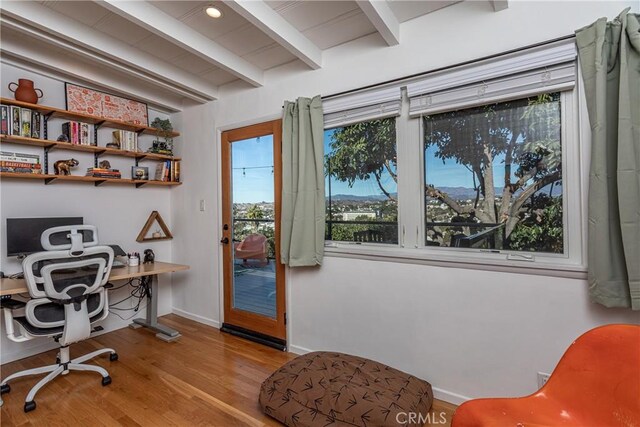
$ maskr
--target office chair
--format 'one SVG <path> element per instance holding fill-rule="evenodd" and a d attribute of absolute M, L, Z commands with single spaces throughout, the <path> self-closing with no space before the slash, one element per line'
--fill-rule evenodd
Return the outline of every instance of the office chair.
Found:
<path fill-rule="evenodd" d="M 111 348 L 101 349 L 74 359 L 70 359 L 69 345 L 89 338 L 92 332 L 103 329 L 97 326 L 93 331 L 91 325 L 107 317 L 109 310 L 106 286 L 114 258 L 113 248 L 98 245 L 97 227 L 88 225 L 74 225 L 50 228 L 41 235 L 41 243 L 45 251 L 29 255 L 22 261 L 24 275 L 31 299 L 25 303 L 14 300 L 11 308 L 2 307 L 8 338 L 18 343 L 41 337 L 52 337 L 60 346 L 56 364 L 14 373 L 1 382 L 2 395 L 10 391 L 9 381 L 21 377 L 49 373 L 33 387 L 25 398 L 24 411 L 28 412 L 36 408 L 35 395 L 40 389 L 59 375 L 65 375 L 72 371 L 92 371 L 101 374 L 103 387 L 110 384 L 111 379 L 107 371 L 101 367 L 82 363 L 104 353 L 110 353 L 110 361 L 117 361 L 117 353 Z M 14 325 L 18 326 L 19 334 L 14 332 Z"/>

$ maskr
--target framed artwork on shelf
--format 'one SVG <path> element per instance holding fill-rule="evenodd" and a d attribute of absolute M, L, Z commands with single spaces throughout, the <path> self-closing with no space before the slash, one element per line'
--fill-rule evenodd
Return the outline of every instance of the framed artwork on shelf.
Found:
<path fill-rule="evenodd" d="M 148 109 L 147 104 L 137 101 L 117 96 L 69 83 L 65 83 L 66 105 L 67 111 L 101 117 L 110 120 L 116 120 L 138 125 L 148 126 Z"/>
<path fill-rule="evenodd" d="M 149 178 L 149 167 L 132 166 L 131 178 L 134 180 L 148 180 Z"/>

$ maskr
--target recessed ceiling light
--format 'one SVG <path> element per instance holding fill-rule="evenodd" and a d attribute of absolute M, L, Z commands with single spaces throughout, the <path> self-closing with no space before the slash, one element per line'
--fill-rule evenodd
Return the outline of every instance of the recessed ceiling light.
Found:
<path fill-rule="evenodd" d="M 210 17 L 214 18 L 218 18 L 222 17 L 222 12 L 217 8 L 213 6 L 208 6 L 205 10 L 206 14 Z"/>

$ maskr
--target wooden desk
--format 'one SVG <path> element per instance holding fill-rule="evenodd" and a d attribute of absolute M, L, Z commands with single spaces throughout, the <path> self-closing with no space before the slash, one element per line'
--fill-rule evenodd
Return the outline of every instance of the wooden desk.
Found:
<path fill-rule="evenodd" d="M 150 276 L 149 291 L 147 297 L 146 319 L 134 319 L 130 327 L 136 329 L 142 327 L 147 327 L 157 332 L 156 336 L 161 339 L 167 341 L 172 341 L 180 337 L 179 332 L 162 325 L 157 322 L 157 298 L 158 286 L 157 275 L 167 273 L 188 270 L 190 267 L 186 265 L 166 263 L 162 262 L 156 262 L 152 264 L 143 264 L 133 267 L 128 266 L 119 268 L 112 269 L 109 278 L 110 281 L 126 280 L 137 278 Z M 4 298 L 8 298 L 12 295 L 24 293 L 28 293 L 28 289 L 24 279 L 14 279 L 4 278 L 0 280 L 0 296 Z"/>

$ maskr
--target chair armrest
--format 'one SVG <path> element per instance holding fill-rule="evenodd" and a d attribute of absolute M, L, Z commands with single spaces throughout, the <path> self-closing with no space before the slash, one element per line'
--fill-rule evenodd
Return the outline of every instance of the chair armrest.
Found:
<path fill-rule="evenodd" d="M 0 301 L 0 308 L 12 310 L 23 308 L 27 305 L 26 304 L 25 302 L 13 299 L 8 299 Z"/>

